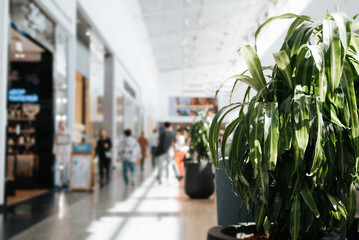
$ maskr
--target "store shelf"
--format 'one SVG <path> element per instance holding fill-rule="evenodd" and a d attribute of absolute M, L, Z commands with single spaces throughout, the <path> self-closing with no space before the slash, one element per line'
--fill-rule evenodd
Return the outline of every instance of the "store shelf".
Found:
<path fill-rule="evenodd" d="M 33 146 L 36 144 L 31 143 L 29 144 L 8 144 L 9 147 L 23 146 Z"/>
<path fill-rule="evenodd" d="M 21 131 L 20 134 L 35 134 L 35 131 Z M 8 131 L 8 134 L 16 134 L 16 131 Z"/>
<path fill-rule="evenodd" d="M 33 118 L 8 118 L 8 121 L 21 121 L 19 122 L 24 121 L 34 121 L 37 119 Z"/>

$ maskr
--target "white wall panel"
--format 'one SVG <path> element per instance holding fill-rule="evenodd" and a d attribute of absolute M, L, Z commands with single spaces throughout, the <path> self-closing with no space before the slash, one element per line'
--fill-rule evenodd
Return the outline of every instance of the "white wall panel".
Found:
<path fill-rule="evenodd" d="M 76 36 L 76 0 L 37 0 L 36 2 L 46 11 L 49 16 L 53 19 L 67 31 L 74 36 Z"/>
<path fill-rule="evenodd" d="M 141 19 L 133 17 L 140 12 L 137 1 L 115 0 L 104 0 L 100 3 L 96 0 L 78 0 L 80 8 L 89 21 L 91 26 L 101 35 L 106 45 L 117 60 L 131 77 L 125 79 L 130 82 L 133 82 L 140 87 L 141 95 L 141 103 L 147 108 L 147 102 L 157 107 L 158 99 L 158 94 L 157 69 L 151 54 L 151 47 L 149 43 L 145 41 L 147 32 Z M 123 79 L 123 71 L 119 71 L 115 79 Z M 157 114 L 151 110 L 151 112 L 147 111 L 151 115 Z"/>
<path fill-rule="evenodd" d="M 7 119 L 7 110 L 6 106 L 7 100 L 7 88 L 8 66 L 8 49 L 9 27 L 9 1 L 0 1 L 0 206 L 4 204 L 5 170 L 5 145 L 5 134 Z"/>

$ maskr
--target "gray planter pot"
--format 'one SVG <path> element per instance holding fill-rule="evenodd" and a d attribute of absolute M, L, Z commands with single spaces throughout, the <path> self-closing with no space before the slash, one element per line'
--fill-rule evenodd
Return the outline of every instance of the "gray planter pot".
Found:
<path fill-rule="evenodd" d="M 209 198 L 214 192 L 214 181 L 213 177 L 212 164 L 205 161 L 201 161 L 200 163 L 196 162 L 189 162 L 186 164 L 185 183 L 185 191 L 187 195 L 191 198 Z"/>
<path fill-rule="evenodd" d="M 243 226 L 238 226 L 240 225 L 234 226 L 218 226 L 211 228 L 208 232 L 207 236 L 207 240 L 235 240 L 246 239 L 246 237 L 250 235 L 250 232 L 244 233 L 243 232 L 242 230 Z M 319 240 L 342 240 L 341 236 L 339 234 L 335 233 L 330 233 L 332 234 L 329 234 L 325 237 L 318 239 Z M 241 232 L 243 234 L 240 238 L 237 237 Z"/>
<path fill-rule="evenodd" d="M 238 239 L 234 235 L 238 232 L 239 228 L 238 224 L 250 222 L 254 222 L 253 215 L 249 214 L 245 206 L 242 202 L 241 198 L 236 196 L 233 192 L 231 184 L 228 177 L 225 172 L 223 162 L 224 161 L 220 160 L 218 169 L 216 169 L 215 176 L 216 196 L 217 204 L 218 226 L 211 228 L 208 232 L 207 240 L 225 240 Z M 329 236 L 321 239 L 324 240 L 345 240 L 346 228 L 338 233 L 334 233 Z"/>
<path fill-rule="evenodd" d="M 244 204 L 242 204 L 242 200 L 233 193 L 232 189 L 231 184 L 228 177 L 225 172 L 223 162 L 224 161 L 220 160 L 218 169 L 216 169 L 215 176 L 216 196 L 218 221 L 218 225 L 236 225 L 240 223 L 250 222 L 254 222 L 254 218 L 250 215 L 249 215 L 247 210 Z"/>

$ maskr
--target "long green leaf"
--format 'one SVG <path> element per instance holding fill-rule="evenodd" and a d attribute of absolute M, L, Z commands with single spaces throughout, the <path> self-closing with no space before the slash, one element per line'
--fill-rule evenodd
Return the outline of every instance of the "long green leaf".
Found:
<path fill-rule="evenodd" d="M 229 124 L 226 128 L 222 138 L 221 145 L 221 154 L 223 158 L 225 157 L 226 153 L 227 141 L 229 137 L 233 132 L 236 128 L 240 122 L 240 118 L 237 118 Z"/>
<path fill-rule="evenodd" d="M 268 19 L 263 23 L 259 26 L 255 33 L 255 41 L 257 42 L 258 37 L 263 28 L 268 24 L 273 21 L 279 19 L 290 19 L 294 18 L 301 19 L 306 20 L 304 21 L 314 22 L 314 21 L 311 17 L 303 15 L 298 15 L 291 13 L 288 13 L 272 17 Z M 295 29 L 295 27 L 290 28 L 293 29 Z M 288 38 L 290 35 L 289 33 L 289 35 Z"/>
<path fill-rule="evenodd" d="M 248 157 L 248 144 L 246 144 L 247 140 L 245 132 L 246 131 L 246 127 L 242 120 L 238 125 L 234 133 L 233 138 L 229 152 L 229 160 L 230 158 L 229 164 L 230 166 L 234 165 L 235 169 L 234 170 L 230 167 L 231 171 L 230 172 L 231 177 L 230 178 L 236 179 L 235 175 L 236 176 L 237 176 L 240 181 L 247 186 L 251 186 L 250 185 L 243 173 L 241 169 L 244 164 L 244 163 Z M 227 169 L 225 166 L 225 169 L 228 176 L 228 174 Z M 236 184 L 239 185 L 239 183 Z"/>
<path fill-rule="evenodd" d="M 330 107 L 330 112 L 331 122 L 332 122 L 341 127 L 346 129 L 348 127 L 344 125 L 339 118 L 337 112 L 336 106 L 333 104 L 331 104 Z"/>
<path fill-rule="evenodd" d="M 231 79 L 235 79 L 235 82 L 233 87 L 240 81 L 247 84 L 258 92 L 262 87 L 261 83 L 255 80 L 251 77 L 244 75 L 238 74 L 240 75 L 235 75 L 231 77 Z"/>
<path fill-rule="evenodd" d="M 259 231 L 261 226 L 263 225 L 264 220 L 266 212 L 266 208 L 264 204 L 260 203 L 257 206 L 255 219 L 256 225 L 257 230 Z"/>
<path fill-rule="evenodd" d="M 297 194 L 294 198 L 291 209 L 290 214 L 290 230 L 291 236 L 293 240 L 297 240 L 299 236 L 300 226 L 300 214 L 301 210 L 300 209 L 300 195 Z"/>
<path fill-rule="evenodd" d="M 209 135 L 209 144 L 213 162 L 216 167 L 218 167 L 218 141 L 221 125 L 226 115 L 238 108 L 244 105 L 245 104 L 239 103 L 235 103 L 226 106 L 219 110 L 219 111 L 215 116 L 212 121 L 210 128 Z"/>
<path fill-rule="evenodd" d="M 292 73 L 291 64 L 288 54 L 284 50 L 279 53 L 277 53 L 273 54 L 275 60 L 280 70 L 283 75 L 284 79 L 286 85 L 290 87 L 290 89 L 293 89 L 292 77 Z"/>
<path fill-rule="evenodd" d="M 325 65 L 329 67 L 326 68 L 326 73 L 328 81 L 329 89 L 332 97 L 334 96 L 334 92 L 340 83 L 340 79 L 342 74 L 343 62 L 343 50 L 341 45 L 338 26 L 335 21 L 329 20 L 324 20 L 323 25 L 323 40 L 324 52 L 326 61 Z"/>
<path fill-rule="evenodd" d="M 254 178 L 256 178 L 260 169 L 262 168 L 262 147 L 261 143 L 263 139 L 264 135 L 264 115 L 263 111 L 264 105 L 263 103 L 257 103 L 255 102 L 251 105 L 254 105 L 253 110 L 250 115 L 249 120 L 249 135 L 248 133 L 249 138 L 248 140 L 250 152 L 250 159 L 252 163 L 253 169 L 253 174 Z"/>
<path fill-rule="evenodd" d="M 335 211 L 332 212 L 333 215 L 339 222 L 343 216 L 346 220 L 348 217 L 348 215 L 346 210 L 343 206 L 343 203 L 340 201 L 335 197 L 328 192 L 326 192 L 328 198 L 330 202 L 335 210 Z"/>
<path fill-rule="evenodd" d="M 243 79 L 242 81 L 248 81 L 247 83 L 258 91 L 265 88 L 266 86 L 266 81 L 263 73 L 261 64 L 258 56 L 254 49 L 250 46 L 248 45 L 244 45 L 240 50 L 242 54 L 247 65 L 248 69 L 252 76 L 252 78 Z M 264 98 L 266 98 L 265 95 Z"/>
<path fill-rule="evenodd" d="M 306 20 L 302 18 L 296 18 L 292 23 L 289 28 L 286 35 L 285 40 L 285 42 L 291 37 L 293 33 L 297 28 L 300 25 Z"/>
<path fill-rule="evenodd" d="M 359 124 L 357 102 L 355 91 L 354 80 L 353 82 L 354 77 L 353 76 L 351 67 L 347 64 L 345 64 L 343 74 L 343 79 L 342 77 L 343 83 L 343 87 L 346 93 L 345 96 L 348 102 L 349 106 L 350 107 L 346 110 L 349 111 L 351 122 L 350 120 L 351 128 L 351 136 L 354 140 L 359 138 Z"/>
<path fill-rule="evenodd" d="M 218 87 L 218 88 L 215 93 L 215 99 L 217 99 L 219 93 L 222 88 L 226 83 L 232 79 L 232 77 L 231 77 L 227 79 Z M 240 74 L 240 75 L 244 75 L 248 70 L 245 70 L 245 71 Z"/>
<path fill-rule="evenodd" d="M 300 191 L 300 193 L 304 201 L 309 208 L 317 219 L 318 218 L 320 217 L 320 214 L 318 210 L 312 194 L 312 193 L 309 188 L 307 184 L 305 183 L 302 187 Z"/>
<path fill-rule="evenodd" d="M 318 170 L 323 158 L 322 156 L 323 152 L 323 148 L 324 134 L 324 125 L 322 113 L 320 106 L 320 104 L 319 99 L 316 99 L 316 124 L 317 128 L 316 133 L 316 140 L 314 153 L 313 162 L 311 167 L 310 174 L 313 174 Z"/>
<path fill-rule="evenodd" d="M 280 107 L 280 140 L 279 155 L 280 155 L 285 151 L 289 150 L 292 146 L 293 132 L 291 111 L 291 98 L 289 97 L 283 101 Z"/>
<path fill-rule="evenodd" d="M 269 232 L 270 227 L 271 223 L 267 215 L 264 220 L 263 226 L 265 234 L 268 234 Z"/>
<path fill-rule="evenodd" d="M 339 12 L 335 13 L 332 13 L 331 15 L 336 23 L 338 27 L 340 38 L 342 44 L 344 48 L 345 53 L 346 53 L 349 47 L 350 40 L 351 36 L 351 30 L 350 21 L 347 15 L 343 13 Z"/>
<path fill-rule="evenodd" d="M 323 60 L 324 56 L 323 55 L 323 51 L 320 45 L 307 45 L 308 49 L 311 51 L 311 55 L 312 55 L 316 66 L 319 72 L 320 70 L 321 72 L 323 65 Z"/>
<path fill-rule="evenodd" d="M 341 179 L 344 179 L 345 169 L 345 161 L 347 158 L 346 153 L 346 149 L 344 146 L 344 142 L 342 138 L 343 137 L 338 137 L 337 140 L 336 144 L 337 156 L 336 154 L 337 161 L 336 161 L 338 169 L 340 174 L 338 177 L 341 177 Z"/>
<path fill-rule="evenodd" d="M 274 102 L 271 102 L 266 104 L 265 109 L 265 117 L 264 124 L 265 122 L 264 131 L 264 143 L 265 141 L 264 150 L 264 155 L 266 159 L 266 160 L 269 164 L 268 169 L 273 171 L 275 168 L 277 162 L 278 152 L 279 130 L 279 118 L 278 103 Z"/>
<path fill-rule="evenodd" d="M 356 189 L 354 184 L 353 182 L 350 186 L 348 197 L 349 202 L 348 205 L 348 209 L 350 220 L 349 226 L 355 218 L 356 212 Z"/>
<path fill-rule="evenodd" d="M 306 46 L 305 43 L 307 43 L 310 37 L 312 32 L 314 29 L 312 25 L 307 24 L 303 24 L 295 30 L 291 37 L 291 38 L 288 39 L 286 46 L 290 53 L 289 56 L 292 57 L 298 53 L 301 47 Z"/>
<path fill-rule="evenodd" d="M 295 156 L 295 160 L 293 169 L 293 173 L 297 170 L 300 164 L 303 160 L 306 149 L 308 145 L 309 137 L 310 126 L 309 119 L 309 114 L 310 98 L 302 94 L 298 93 L 294 96 L 293 107 L 294 129 L 295 134 L 294 149 L 296 153 Z"/>
<path fill-rule="evenodd" d="M 307 58 L 306 56 L 308 52 L 308 49 L 306 45 L 303 45 L 299 51 L 298 54 L 296 63 L 296 67 L 297 71 L 296 72 L 295 81 L 297 85 L 300 85 L 306 89 L 305 91 L 307 94 L 309 93 L 312 81 L 314 61 L 309 57 Z"/>

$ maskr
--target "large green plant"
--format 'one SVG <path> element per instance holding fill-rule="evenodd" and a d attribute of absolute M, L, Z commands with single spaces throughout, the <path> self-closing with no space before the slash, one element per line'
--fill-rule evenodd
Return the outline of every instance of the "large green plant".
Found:
<path fill-rule="evenodd" d="M 207 111 L 201 111 L 203 112 L 199 112 L 198 118 L 196 118 L 193 124 L 189 129 L 189 132 L 191 140 L 190 148 L 189 152 L 192 157 L 196 152 L 197 154 L 197 159 L 198 161 L 202 160 L 206 160 L 209 161 L 209 153 L 210 155 L 208 136 L 209 138 L 209 131 L 210 123 Z"/>
<path fill-rule="evenodd" d="M 233 133 L 233 138 L 229 149 L 228 162 L 225 166 L 228 175 L 247 208 L 253 211 L 257 228 L 261 232 L 270 232 L 271 239 L 316 239 L 323 233 L 341 229 L 353 221 L 356 210 L 356 193 L 354 182 L 358 179 L 359 157 L 359 123 L 358 119 L 359 61 L 359 35 L 353 30 L 358 30 L 358 23 L 343 13 L 328 13 L 324 21 L 319 22 L 307 16 L 288 14 L 270 18 L 259 27 L 255 34 L 256 39 L 264 26 L 275 19 L 293 18 L 281 49 L 278 53 L 273 54 L 275 65 L 271 67 L 263 67 L 256 52 L 256 47 L 245 45 L 240 50 L 248 67 L 244 73 L 234 76 L 235 81 L 233 89 L 239 80 L 249 85 L 243 101 L 230 104 L 219 111 L 212 122 L 210 132 L 210 148 L 214 163 L 218 166 L 218 152 L 220 148 L 224 157 L 228 137 Z M 226 128 L 221 147 L 219 145 L 219 132 L 222 121 L 228 113 L 238 111 L 238 116 Z M 254 89 L 257 95 L 249 99 L 250 89 Z M 265 71 L 272 71 L 269 76 L 265 75 Z"/>

